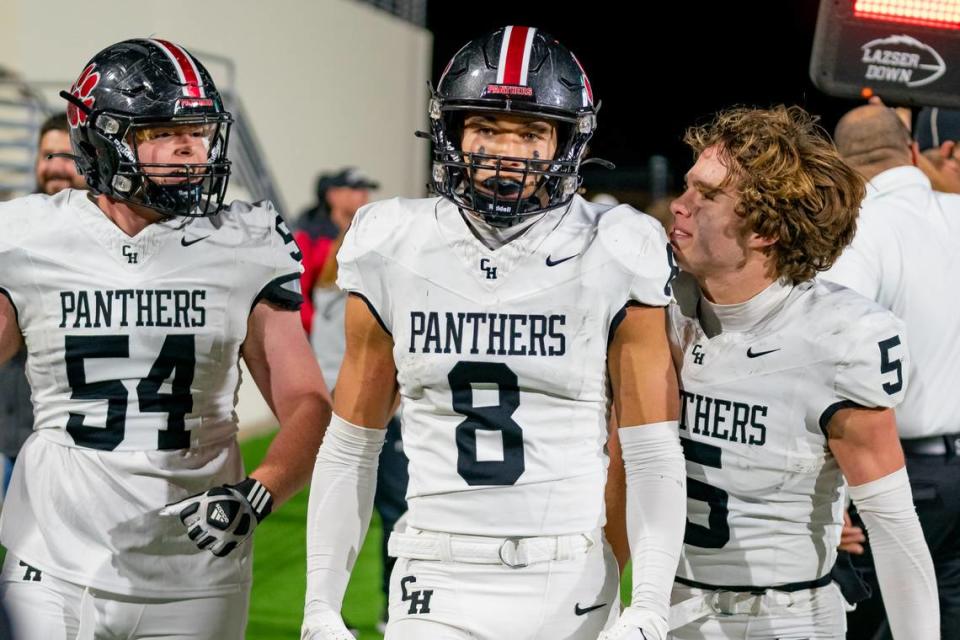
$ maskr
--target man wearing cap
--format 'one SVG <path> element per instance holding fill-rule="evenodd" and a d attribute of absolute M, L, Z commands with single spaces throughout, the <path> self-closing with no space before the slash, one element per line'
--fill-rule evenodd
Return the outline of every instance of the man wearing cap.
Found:
<path fill-rule="evenodd" d="M 902 404 L 896 409 L 896 420 L 917 512 L 934 562 L 938 586 L 943 637 L 952 637 L 946 630 L 960 627 L 960 459 L 960 393 L 960 329 L 954 284 L 960 275 L 960 263 L 956 258 L 960 244 L 960 195 L 937 193 L 919 167 L 919 152 L 906 127 L 892 110 L 876 104 L 856 108 L 840 119 L 834 138 L 844 161 L 869 181 L 854 240 L 824 277 L 853 289 L 895 313 L 906 325 L 912 355 L 907 376 L 911 381 Z M 917 131 L 918 142 L 931 148 L 930 162 L 939 162 L 941 175 L 954 175 L 960 186 L 960 164 L 953 157 L 955 142 L 943 138 L 948 130 L 960 135 L 960 113 L 924 108 Z M 867 634 L 856 637 L 870 638 L 882 619 L 871 622 L 860 618 L 851 628 Z M 865 552 L 847 528 L 843 548 L 858 555 Z M 854 563 L 868 566 L 867 579 L 873 574 L 868 555 Z"/>
<path fill-rule="evenodd" d="M 960 138 L 960 111 L 951 110 L 934 107 L 925 107 L 920 111 L 915 128 L 916 138 L 921 155 L 917 165 L 928 176 L 935 190 L 950 193 L 960 193 L 960 160 L 957 156 L 957 142 Z"/>
<path fill-rule="evenodd" d="M 0 366 L 0 451 L 3 455 L 3 481 L 0 495 L 5 494 L 12 472 L 12 467 L 23 444 L 33 432 L 33 409 L 30 398 L 30 389 L 25 372 L 27 352 L 23 347 L 10 361 Z M 42 124 L 39 131 L 37 154 L 34 169 L 36 184 L 34 192 L 51 196 L 67 188 L 86 189 L 86 184 L 72 160 L 62 157 L 48 157 L 52 154 L 72 153 L 69 135 L 69 128 L 66 113 L 61 112 L 48 117 Z"/>
<path fill-rule="evenodd" d="M 379 189 L 379 184 L 364 175 L 354 168 L 346 167 L 336 172 L 321 174 L 317 182 L 317 205 L 304 211 L 298 219 L 294 237 L 301 251 L 304 270 L 301 281 L 301 289 L 305 294 L 301 314 L 303 325 L 309 336 L 313 326 L 314 304 L 311 294 L 328 258 L 334 255 L 339 245 L 336 241 L 345 231 L 357 210 L 369 201 L 369 191 Z"/>

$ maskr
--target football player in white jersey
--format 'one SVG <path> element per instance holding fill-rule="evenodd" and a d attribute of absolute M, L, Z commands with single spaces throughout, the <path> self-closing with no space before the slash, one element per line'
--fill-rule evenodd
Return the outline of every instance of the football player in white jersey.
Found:
<path fill-rule="evenodd" d="M 21 452 L 0 522 L 0 540 L 8 551 L 0 579 L 0 596 L 11 615 L 18 638 L 168 637 L 217 640 L 243 638 L 251 577 L 251 535 L 257 523 L 307 482 L 330 408 L 328 394 L 299 322 L 299 252 L 281 219 L 268 203 L 222 205 L 231 166 L 225 154 L 231 120 L 206 69 L 182 47 L 164 40 L 142 39 L 113 44 L 92 59 L 68 94 L 70 131 L 75 160 L 93 193 L 74 190 L 13 200 L 0 206 L 0 361 L 26 344 L 36 430 Z M 246 477 L 238 449 L 236 403 L 241 356 L 282 425 L 261 465 Z"/>
<path fill-rule="evenodd" d="M 683 523 L 684 472 L 678 436 L 676 380 L 664 327 L 672 272 L 666 236 L 656 221 L 627 206 L 592 205 L 576 195 L 580 163 L 597 121 L 591 87 L 578 61 L 564 46 L 540 30 L 512 25 L 468 43 L 451 60 L 429 105 L 435 153 L 433 184 L 442 197 L 378 202 L 359 210 L 339 252 L 338 286 L 351 293 L 346 306 L 346 353 L 336 386 L 334 414 L 316 463 L 308 517 L 308 587 L 303 638 L 349 640 L 339 615 L 345 586 L 371 514 L 378 450 L 398 395 L 409 474 L 407 530 L 391 535 L 390 552 L 399 558 L 392 574 L 387 638 L 416 640 L 557 638 L 595 640 L 601 635 L 620 640 L 665 638 L 671 584 L 679 555 Z M 629 522 L 635 570 L 632 605 L 618 619 L 618 568 L 603 537 L 608 403 L 612 398 L 619 417 L 628 484 Z"/>
<path fill-rule="evenodd" d="M 739 108 L 720 113 L 710 125 L 689 130 L 685 139 L 698 157 L 686 177 L 685 192 L 670 205 L 675 219 L 670 239 L 683 273 L 675 281 L 676 304 L 670 306 L 670 338 L 681 383 L 680 431 L 687 460 L 688 522 L 671 611 L 672 638 L 685 639 L 740 638 L 759 639 L 844 638 L 845 618 L 839 590 L 830 580 L 842 523 L 844 477 L 875 545 L 877 567 L 895 638 L 913 640 L 939 638 L 936 589 L 930 557 L 915 513 L 892 408 L 901 401 L 907 384 L 908 355 L 902 323 L 886 310 L 850 290 L 815 279 L 816 273 L 829 267 L 853 237 L 864 181 L 842 162 L 827 136 L 801 108 L 780 106 L 768 110 Z"/>

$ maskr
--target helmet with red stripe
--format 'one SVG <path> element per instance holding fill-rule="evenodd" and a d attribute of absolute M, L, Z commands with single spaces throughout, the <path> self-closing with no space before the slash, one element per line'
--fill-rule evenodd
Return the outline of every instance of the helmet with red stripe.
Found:
<path fill-rule="evenodd" d="M 227 146 L 232 118 L 223 108 L 221 97 L 208 72 L 196 58 L 177 44 L 160 39 L 135 39 L 117 43 L 101 51 L 87 64 L 70 91 L 59 93 L 69 102 L 67 110 L 71 141 L 78 169 L 92 190 L 120 200 L 147 207 L 166 215 L 197 216 L 212 215 L 221 210 L 230 174 Z M 141 146 L 144 140 L 185 131 L 203 140 L 206 158 L 162 162 L 142 157 Z"/>
<path fill-rule="evenodd" d="M 596 112 L 591 85 L 579 61 L 565 46 L 545 32 L 530 27 L 506 26 L 468 43 L 454 55 L 441 77 L 430 101 L 429 113 L 434 150 L 432 181 L 435 190 L 462 208 L 480 215 L 489 223 L 498 226 L 510 226 L 528 216 L 569 203 L 581 183 L 579 171 L 589 141 L 596 127 Z M 465 114 L 524 116 L 548 121 L 557 125 L 557 148 L 552 158 L 521 158 L 475 152 L 465 153 L 461 145 Z M 481 171 L 484 175 L 495 174 L 486 181 L 493 186 L 514 184 L 513 188 L 482 188 L 474 178 Z M 534 178 L 537 186 L 532 194 L 521 192 L 517 185 L 529 184 Z"/>

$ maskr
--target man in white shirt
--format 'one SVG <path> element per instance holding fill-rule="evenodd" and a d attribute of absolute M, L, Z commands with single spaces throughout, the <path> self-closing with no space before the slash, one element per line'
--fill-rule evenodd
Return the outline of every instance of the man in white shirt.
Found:
<path fill-rule="evenodd" d="M 907 130 L 891 109 L 869 104 L 847 113 L 836 127 L 836 144 L 845 161 L 868 181 L 867 194 L 862 205 L 856 237 L 825 277 L 856 290 L 895 314 L 905 323 L 911 354 L 908 386 L 903 402 L 896 410 L 897 424 L 919 518 L 935 564 L 940 597 L 942 633 L 960 626 L 960 462 L 956 456 L 960 446 L 960 396 L 955 392 L 960 378 L 960 324 L 957 319 L 954 284 L 960 273 L 960 196 L 933 191 L 930 181 L 916 166 L 918 151 Z M 858 619 L 861 627 L 872 623 Z M 925 136 L 922 124 L 917 136 Z"/>

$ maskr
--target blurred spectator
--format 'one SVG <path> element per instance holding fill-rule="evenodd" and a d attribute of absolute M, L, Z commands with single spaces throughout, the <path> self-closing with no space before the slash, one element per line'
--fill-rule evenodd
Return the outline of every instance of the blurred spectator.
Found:
<path fill-rule="evenodd" d="M 903 374 L 910 382 L 904 400 L 896 410 L 896 420 L 918 515 L 936 570 L 940 601 L 942 638 L 955 637 L 960 625 L 960 457 L 960 397 L 955 390 L 960 384 L 960 307 L 956 304 L 955 283 L 960 277 L 960 263 L 956 258 L 960 244 L 960 196 L 934 192 L 929 179 L 917 167 L 919 151 L 896 112 L 881 105 L 868 105 L 852 110 L 840 120 L 835 133 L 836 146 L 846 162 L 868 180 L 867 193 L 861 209 L 856 236 L 832 268 L 823 277 L 856 290 L 896 314 L 906 325 L 911 355 L 909 371 Z M 859 556 L 853 561 L 872 585 L 876 595 L 851 614 L 848 638 L 890 638 L 889 629 L 885 629 L 883 607 L 876 589 L 876 578 L 862 532 L 857 537 L 845 526 L 843 548 Z M 941 170 L 953 172 L 955 143 L 941 136 L 960 134 L 960 114 L 924 109 L 917 131 L 918 141 L 941 153 Z"/>
<path fill-rule="evenodd" d="M 378 188 L 379 184 L 360 173 L 357 169 L 348 167 L 333 173 L 322 174 L 317 180 L 317 205 L 303 212 L 296 222 L 294 237 L 301 251 L 304 270 L 301 280 L 301 286 L 305 301 L 301 309 L 301 316 L 305 330 L 310 334 L 313 325 L 314 307 L 311 295 L 327 257 L 335 256 L 334 242 L 348 226 L 357 210 L 369 201 L 369 192 Z"/>
<path fill-rule="evenodd" d="M 915 128 L 915 138 L 925 162 L 919 165 L 927 175 L 936 190 L 951 193 L 960 193 L 960 160 L 957 145 L 960 138 L 960 111 L 955 111 L 933 107 L 925 107 L 919 112 Z"/>
<path fill-rule="evenodd" d="M 54 114 L 41 125 L 35 169 L 36 184 L 35 192 L 53 195 L 66 188 L 87 189 L 86 185 L 82 177 L 78 173 L 73 159 L 62 157 L 47 158 L 51 154 L 72 154 L 67 118 L 65 114 Z"/>
<path fill-rule="evenodd" d="M 23 444 L 33 431 L 33 415 L 29 385 L 25 376 L 26 351 L 24 347 L 14 358 L 0 366 L 0 451 L 4 457 L 2 490 L 5 494 L 16 458 Z M 35 192 L 52 195 L 66 188 L 86 189 L 86 184 L 78 173 L 72 158 L 47 158 L 49 154 L 72 153 L 66 115 L 62 113 L 51 116 L 41 125 L 35 169 Z"/>

